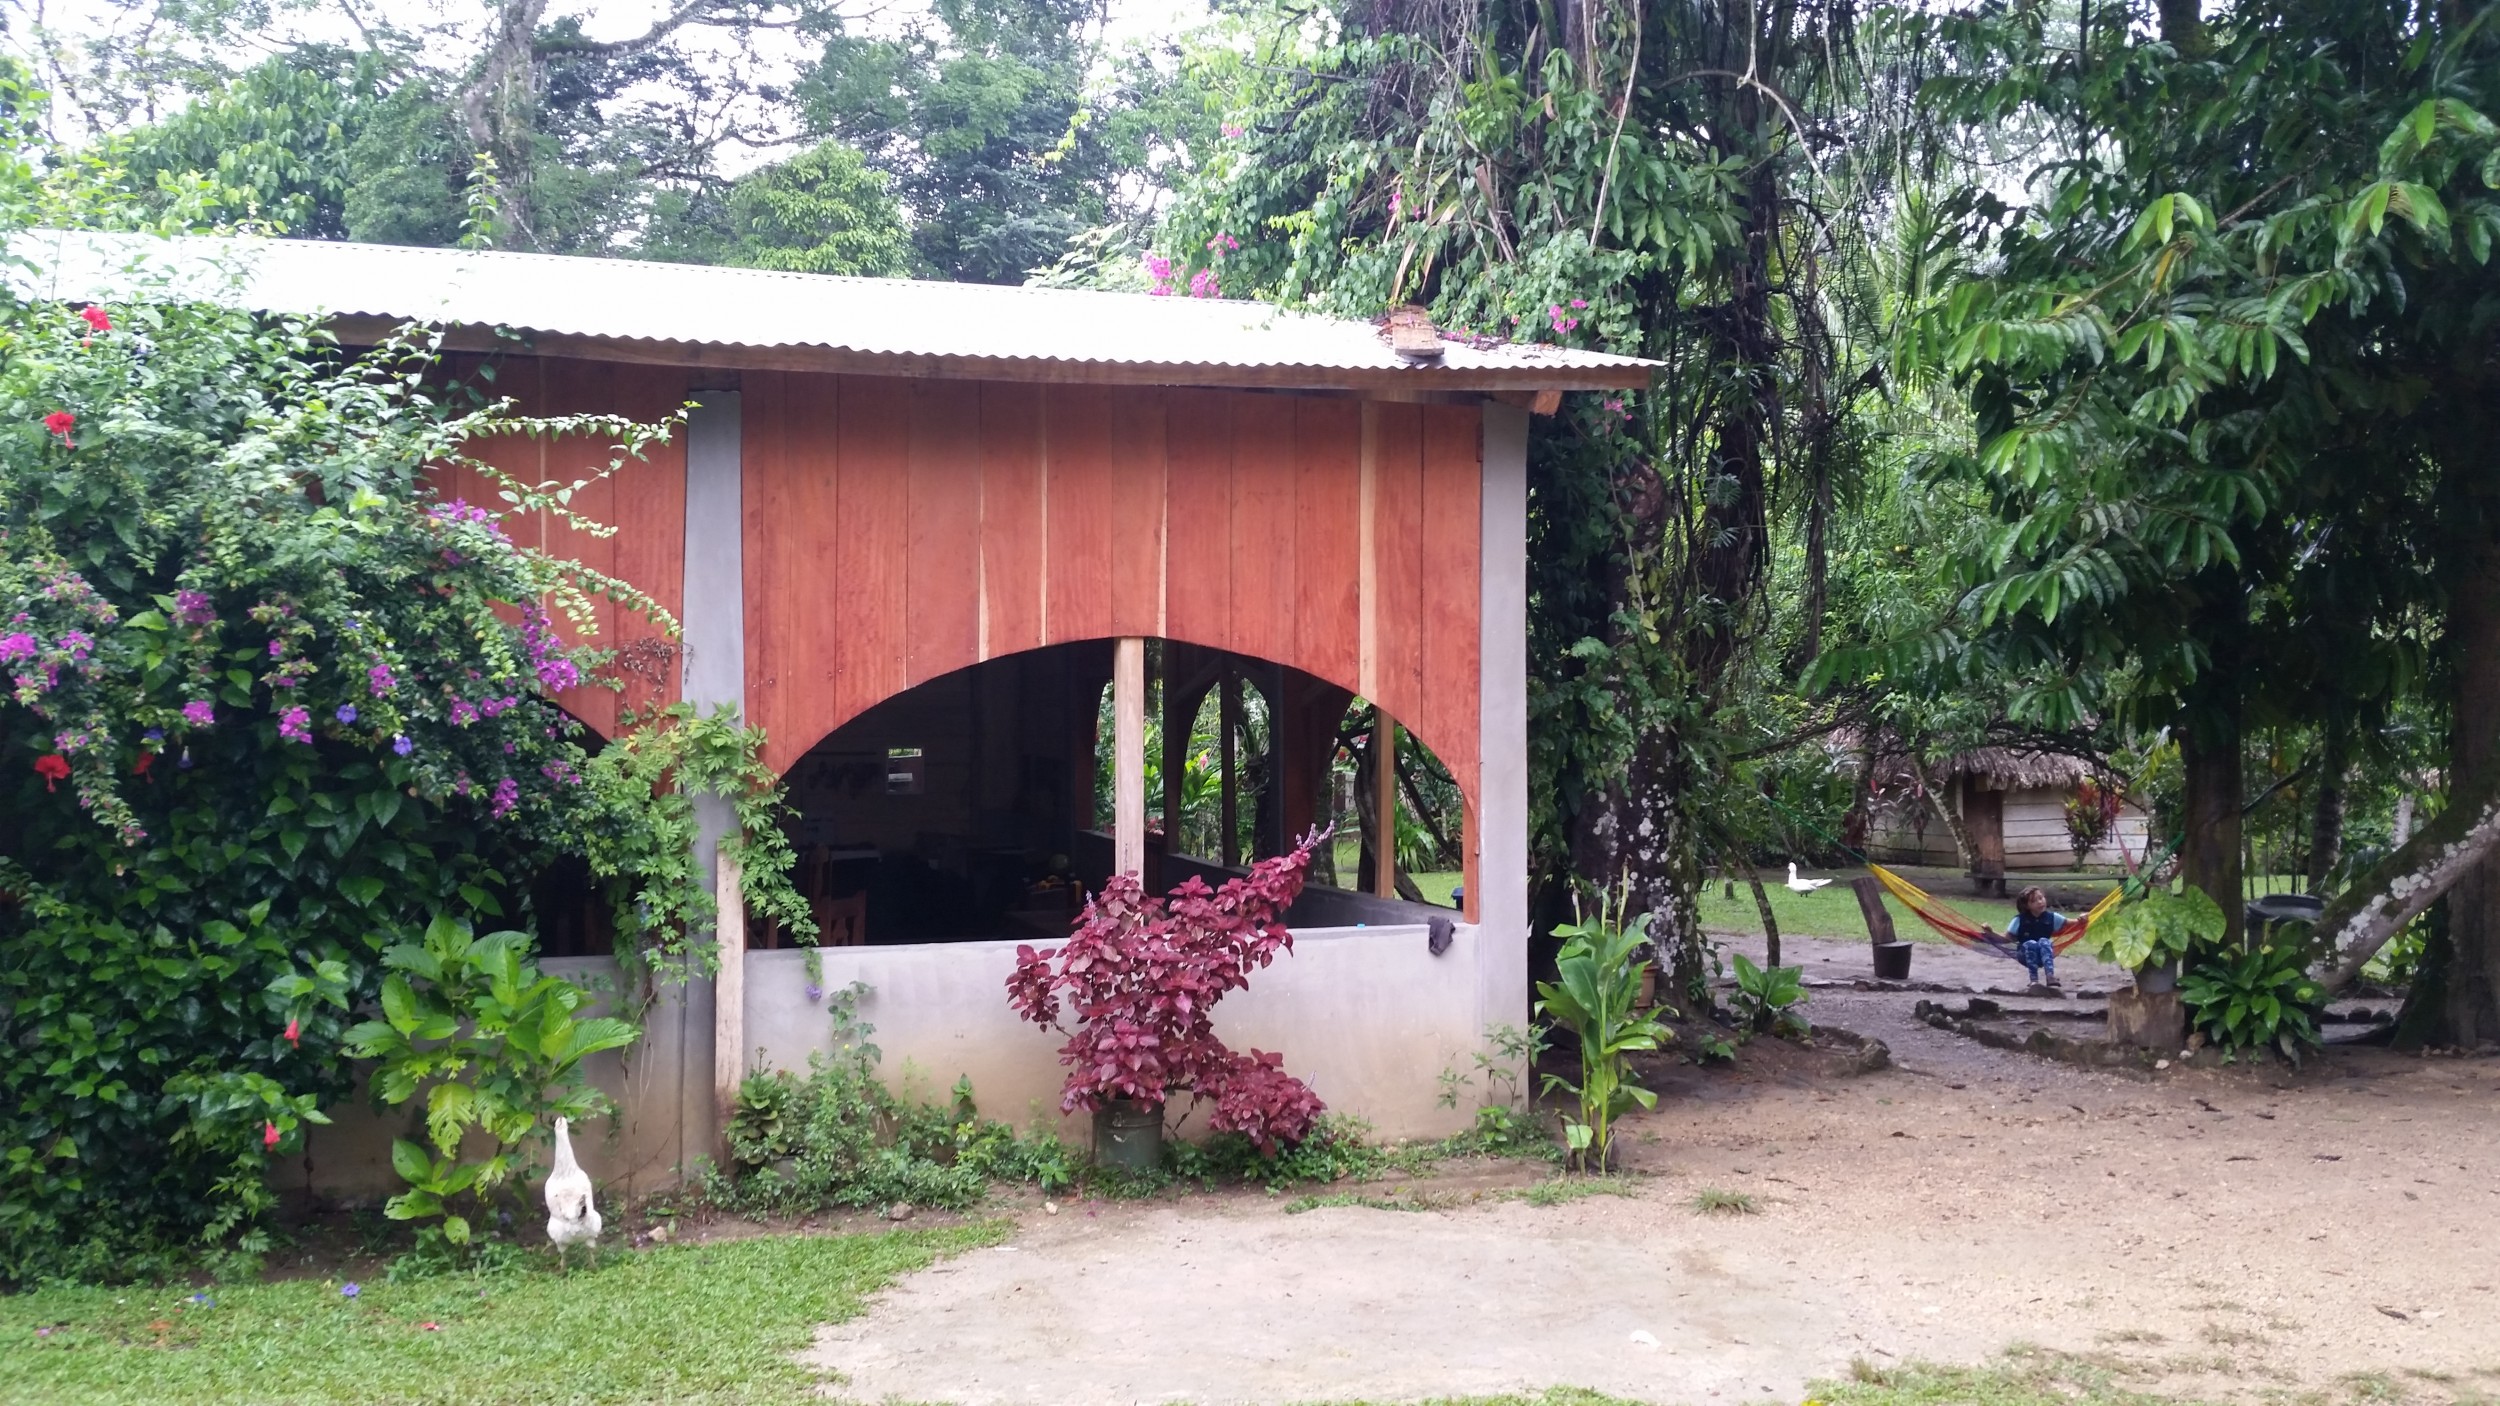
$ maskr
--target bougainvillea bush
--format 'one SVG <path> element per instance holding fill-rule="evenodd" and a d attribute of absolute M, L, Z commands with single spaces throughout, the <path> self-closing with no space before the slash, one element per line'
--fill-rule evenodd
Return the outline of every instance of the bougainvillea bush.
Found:
<path fill-rule="evenodd" d="M 1227 992 L 1246 988 L 1250 971 L 1265 967 L 1293 942 L 1281 916 L 1303 886 L 1317 832 L 1289 854 L 1260 861 L 1248 874 L 1212 890 L 1194 876 L 1165 899 L 1147 896 L 1135 875 L 1116 876 L 1089 903 L 1068 943 L 1058 948 L 1020 947 L 1008 987 L 1010 1003 L 1022 1018 L 1067 1036 L 1059 1057 L 1068 1069 L 1061 1106 L 1068 1111 L 1099 1108 L 1109 1099 L 1161 1106 L 1176 1094 L 1191 1093 L 1211 1104 L 1210 1130 L 1242 1133 L 1268 1156 L 1306 1136 L 1325 1106 L 1308 1086 L 1282 1069 L 1282 1055 L 1252 1049 L 1247 1055 L 1228 1049 L 1212 1032 L 1212 1008 Z"/>
<path fill-rule="evenodd" d="M 585 633 L 594 597 L 657 613 L 631 585 L 515 544 L 500 525 L 504 512 L 562 512 L 559 489 L 512 483 L 496 504 L 443 501 L 427 476 L 482 434 L 597 435 L 630 457 L 654 429 L 599 420 L 525 421 L 472 394 L 450 395 L 426 336 L 350 358 L 310 325 L 189 304 L 77 306 L 0 292 L 0 882 L 0 1284 L 53 1275 L 132 1273 L 241 1234 L 271 1206 L 267 1169 L 353 1087 L 347 1032 L 381 1006 L 385 952 L 418 949 L 438 924 L 528 930 L 531 882 L 559 859 L 584 857 L 629 953 L 672 952 L 710 907 L 690 860 L 691 790 L 731 793 L 745 822 L 749 900 L 805 931 L 751 730 L 673 709 L 601 747 L 550 700 L 613 664 Z M 14 164 L 0 175 L 0 213 L 57 198 L 41 176 Z M 44 286 L 20 260 L 8 280 L 17 289 Z"/>

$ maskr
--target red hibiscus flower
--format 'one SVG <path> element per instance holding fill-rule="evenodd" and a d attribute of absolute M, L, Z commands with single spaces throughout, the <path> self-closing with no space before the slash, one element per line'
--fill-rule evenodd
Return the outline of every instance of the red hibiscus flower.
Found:
<path fill-rule="evenodd" d="M 275 1149 L 278 1145 L 281 1139 L 280 1133 L 273 1122 L 264 1122 L 264 1148 Z"/>
<path fill-rule="evenodd" d="M 35 760 L 34 770 L 46 780 L 47 792 L 53 791 L 58 781 L 69 777 L 71 768 L 65 757 L 57 754 L 47 754 Z"/>
<path fill-rule="evenodd" d="M 111 330 L 112 324 L 107 312 L 99 306 L 89 306 L 81 309 L 79 313 L 94 332 L 107 332 Z"/>
<path fill-rule="evenodd" d="M 69 443 L 71 432 L 76 424 L 76 417 L 72 412 L 58 410 L 44 416 L 43 427 L 50 433 L 61 439 L 64 444 Z"/>
<path fill-rule="evenodd" d="M 299 1020 L 291 1018 L 284 1029 L 284 1037 L 291 1046 L 298 1045 L 300 1038 L 300 1024 Z"/>

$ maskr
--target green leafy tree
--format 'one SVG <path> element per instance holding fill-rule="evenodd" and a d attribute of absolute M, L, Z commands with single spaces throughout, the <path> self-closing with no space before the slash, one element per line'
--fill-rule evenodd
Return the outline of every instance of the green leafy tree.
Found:
<path fill-rule="evenodd" d="M 2183 744 L 2187 875 L 2238 924 L 2242 738 L 2255 710 L 2367 730 L 2425 664 L 2453 719 L 2449 809 L 2333 904 L 2322 929 L 2338 951 L 2335 985 L 2440 892 L 2453 893 L 2449 980 L 2415 997 L 2444 1003 L 2443 1030 L 2460 1039 L 2500 1030 L 2500 879 L 2482 868 L 2500 834 L 2500 612 L 2489 609 L 2500 560 L 2485 439 L 2497 387 L 2483 346 L 2500 306 L 2488 259 L 2500 222 L 2492 110 L 2495 39 L 2487 6 L 2362 6 L 2254 0 L 2203 14 L 2192 4 L 2096 6 L 2075 44 L 2033 6 L 1917 19 L 1911 27 L 1954 57 L 1930 97 L 1972 131 L 2019 123 L 2054 135 L 2028 200 L 2015 206 L 1975 184 L 1958 206 L 1975 262 L 1933 306 L 1915 344 L 1967 387 L 1979 434 L 1965 468 L 2003 523 L 1986 550 L 1960 560 L 1963 626 L 2070 684 L 2031 699 L 2048 716 L 2107 705 L 2173 730 Z M 2118 686 L 2095 698 L 2079 685 L 2095 678 Z"/>
<path fill-rule="evenodd" d="M 678 201 L 656 225 L 644 251 L 654 257 L 800 272 L 880 277 L 909 275 L 918 259 L 898 206 L 881 174 L 868 169 L 856 150 L 829 140 L 787 161 L 761 169 L 733 183 L 719 201 Z"/>
<path fill-rule="evenodd" d="M 1155 168 L 1186 159 L 1193 138 L 1212 137 L 1211 123 L 1184 67 L 1137 52 L 1106 62 L 1100 44 L 1101 0 L 940 0 L 893 35 L 840 34 L 830 40 L 796 94 L 809 128 L 860 149 L 909 211 L 920 262 L 944 278 L 1012 284 L 1055 262 L 1088 230 L 1140 223 L 1161 183 Z"/>

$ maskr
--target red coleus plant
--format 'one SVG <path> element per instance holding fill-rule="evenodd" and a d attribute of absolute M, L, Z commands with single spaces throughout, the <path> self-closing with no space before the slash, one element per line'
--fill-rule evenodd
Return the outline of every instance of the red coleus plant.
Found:
<path fill-rule="evenodd" d="M 1254 1050 L 1246 1057 L 1227 1048 L 1212 1032 L 1212 1008 L 1227 992 L 1246 988 L 1249 971 L 1267 966 L 1292 940 L 1280 916 L 1301 889 L 1320 832 L 1314 831 L 1291 853 L 1264 861 L 1214 891 L 1194 877 L 1166 898 L 1148 897 L 1135 875 L 1116 876 L 1089 903 L 1067 945 L 1047 950 L 1020 945 L 1008 986 L 1010 1003 L 1021 1017 L 1069 1036 L 1059 1055 L 1068 1069 L 1061 1106 L 1068 1111 L 1097 1108 L 1112 1098 L 1159 1105 L 1175 1094 L 1193 1093 L 1212 1102 L 1211 1129 L 1244 1133 L 1266 1154 L 1304 1137 L 1325 1106 L 1309 1087 L 1283 1070 L 1281 1055 Z"/>

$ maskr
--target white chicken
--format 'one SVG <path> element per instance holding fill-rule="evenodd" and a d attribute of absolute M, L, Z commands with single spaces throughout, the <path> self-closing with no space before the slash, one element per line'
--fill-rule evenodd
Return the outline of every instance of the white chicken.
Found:
<path fill-rule="evenodd" d="M 1799 877 L 1797 864 L 1792 860 L 1788 865 L 1788 875 L 1786 887 L 1796 893 L 1811 893 L 1830 884 L 1833 880 L 1825 879 L 1804 879 Z"/>
<path fill-rule="evenodd" d="M 581 1243 L 595 1247 L 603 1222 L 593 1202 L 593 1183 L 575 1158 L 569 1135 L 569 1120 L 560 1116 L 556 1121 L 553 1163 L 544 1185 L 544 1199 L 550 1213 L 547 1230 L 551 1241 L 558 1249 L 560 1264 L 564 1263 L 570 1247 Z"/>

